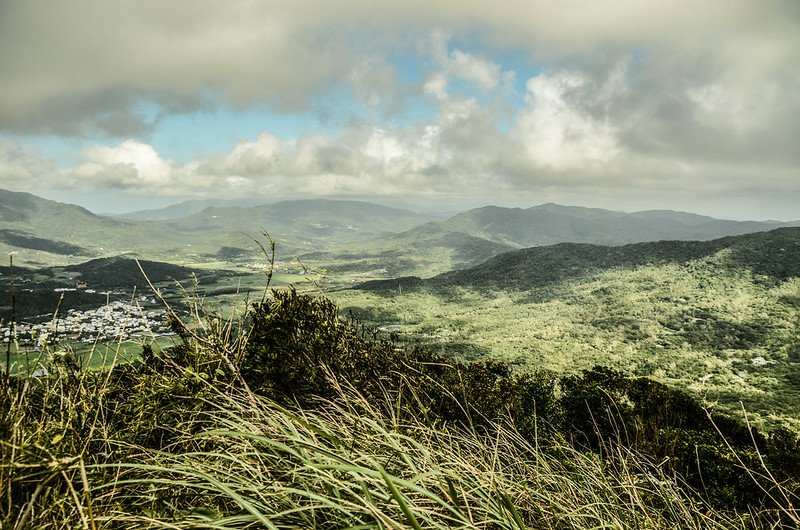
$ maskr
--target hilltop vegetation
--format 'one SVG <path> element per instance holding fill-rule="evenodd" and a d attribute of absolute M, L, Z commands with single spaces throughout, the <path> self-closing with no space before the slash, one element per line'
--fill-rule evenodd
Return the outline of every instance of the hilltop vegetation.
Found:
<path fill-rule="evenodd" d="M 497 257 L 476 268 L 449 273 L 426 280 L 410 278 L 364 284 L 356 290 L 331 293 L 341 305 L 376 326 L 388 326 L 397 333 L 467 359 L 487 357 L 507 361 L 524 370 L 545 368 L 560 373 L 577 373 L 601 363 L 630 374 L 650 376 L 735 412 L 742 402 L 760 423 L 800 428 L 800 356 L 800 229 L 793 228 L 704 242 L 655 242 L 618 247 L 566 244 L 515 251 Z"/>
<path fill-rule="evenodd" d="M 244 322 L 225 322 L 211 315 L 196 327 L 172 320 L 184 343 L 165 352 L 145 347 L 141 362 L 98 372 L 84 371 L 69 354 L 52 355 L 50 376 L 31 379 L 0 377 L 0 470 L 0 522 L 13 528 L 41 527 L 304 528 L 586 528 L 609 527 L 666 528 L 791 528 L 800 522 L 793 506 L 800 483 L 800 442 L 795 434 L 781 430 L 766 436 L 731 418 L 707 413 L 687 395 L 651 381 L 598 368 L 569 378 L 546 372 L 519 374 L 501 362 L 461 362 L 394 342 L 375 341 L 354 322 L 343 320 L 331 301 L 282 290 L 253 308 Z"/>

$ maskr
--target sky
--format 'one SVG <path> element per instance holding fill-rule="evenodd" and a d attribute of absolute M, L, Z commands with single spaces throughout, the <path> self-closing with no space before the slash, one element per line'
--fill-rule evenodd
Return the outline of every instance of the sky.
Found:
<path fill-rule="evenodd" d="M 796 0 L 424 0 L 163 1 L 123 0 L 1 0 L 0 5 L 0 188 L 23 191 L 109 213 L 165 206 L 189 198 L 265 198 L 328 197 L 414 205 L 420 209 L 454 209 L 491 204 L 525 207 L 550 202 L 624 210 L 676 209 L 735 219 L 800 220 L 800 1 Z"/>

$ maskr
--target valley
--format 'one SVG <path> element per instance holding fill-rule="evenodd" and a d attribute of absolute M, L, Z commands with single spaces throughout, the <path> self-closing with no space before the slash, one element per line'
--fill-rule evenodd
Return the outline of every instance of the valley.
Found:
<path fill-rule="evenodd" d="M 681 257 L 664 255 L 658 245 L 643 244 L 620 248 L 559 245 L 504 255 L 477 268 L 424 280 L 407 279 L 367 283 L 351 290 L 329 293 L 338 304 L 372 326 L 387 326 L 400 340 L 412 340 L 465 360 L 491 357 L 527 371 L 545 370 L 576 374 L 601 365 L 639 376 L 651 377 L 690 392 L 704 402 L 738 416 L 743 405 L 756 423 L 800 429 L 800 283 L 797 269 L 800 232 L 794 229 L 775 235 L 770 251 L 757 245 L 763 237 L 737 237 L 723 245 L 718 240 L 699 246 Z M 766 260 L 786 254 L 788 268 L 772 276 L 756 263 L 743 267 L 742 255 L 752 252 Z M 593 255 L 618 252 L 629 258 L 591 264 Z M 647 246 L 657 249 L 656 259 L 647 259 Z M 570 260 L 574 251 L 580 259 L 581 268 Z"/>
<path fill-rule="evenodd" d="M 14 256 L 14 267 L 0 267 L 0 313 L 5 324 L 16 318 L 19 348 L 30 348 L 35 341 L 21 331 L 63 317 L 63 324 L 107 307 L 132 303 L 146 313 L 160 310 L 139 267 L 168 302 L 188 313 L 191 302 L 227 317 L 243 314 L 249 303 L 262 299 L 268 276 L 272 289 L 290 287 L 325 296 L 379 335 L 432 349 L 460 360 L 493 359 L 507 362 L 518 370 L 576 374 L 600 365 L 638 376 L 648 376 L 693 393 L 696 397 L 735 416 L 743 405 L 757 424 L 800 428 L 800 230 L 796 224 L 728 221 L 679 212 L 656 211 L 627 213 L 547 204 L 527 209 L 490 207 L 469 210 L 440 222 L 410 211 L 350 201 L 289 201 L 270 205 L 194 203 L 112 219 L 32 197 L 15 203 L 5 194 L 4 234 L 29 234 L 21 240 L 6 236 L 3 249 Z M 83 229 L 47 229 L 51 206 Z M 164 331 L 163 323 L 151 322 L 139 336 L 145 343 Z M 130 337 L 103 330 L 96 335 L 112 341 Z M 73 330 L 62 338 L 91 341 Z M 270 236 L 275 244 L 275 260 L 271 258 Z"/>

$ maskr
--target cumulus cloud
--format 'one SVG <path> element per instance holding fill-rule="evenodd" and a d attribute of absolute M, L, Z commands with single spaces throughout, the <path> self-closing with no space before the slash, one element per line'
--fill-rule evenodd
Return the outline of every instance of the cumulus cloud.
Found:
<path fill-rule="evenodd" d="M 88 162 L 78 167 L 75 171 L 77 175 L 91 179 L 101 179 L 113 181 L 122 186 L 163 186 L 168 184 L 171 178 L 170 164 L 161 158 L 155 150 L 150 146 L 134 140 L 128 140 L 115 147 L 94 147 L 87 150 L 85 154 Z M 120 177 L 109 177 L 109 173 L 115 175 Z"/>
<path fill-rule="evenodd" d="M 554 74 L 543 73 L 530 79 L 527 83 L 528 94 L 526 98 L 527 106 L 519 115 L 512 135 L 520 144 L 532 164 L 559 170 L 581 168 L 588 164 L 595 165 L 608 163 L 619 150 L 616 129 L 605 113 L 592 113 L 586 108 L 596 105 L 604 92 L 587 91 L 587 80 L 578 73 L 561 72 Z"/>

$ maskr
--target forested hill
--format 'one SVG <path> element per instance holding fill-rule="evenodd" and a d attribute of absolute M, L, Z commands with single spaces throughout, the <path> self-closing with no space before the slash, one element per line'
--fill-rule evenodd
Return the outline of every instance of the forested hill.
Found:
<path fill-rule="evenodd" d="M 647 264 L 683 263 L 716 255 L 719 266 L 728 269 L 750 270 L 753 274 L 777 280 L 800 276 L 800 228 L 781 228 L 771 231 L 728 237 L 707 241 L 663 241 L 614 246 L 607 246 L 577 243 L 563 243 L 549 246 L 528 248 L 501 254 L 478 266 L 463 270 L 448 272 L 426 280 L 414 277 L 367 282 L 355 288 L 367 290 L 396 289 L 399 285 L 407 288 L 417 286 L 442 287 L 454 285 L 508 289 L 524 289 L 584 276 L 593 272 L 614 268 L 633 268 Z"/>
<path fill-rule="evenodd" d="M 525 209 L 488 206 L 468 210 L 442 221 L 426 223 L 395 235 L 358 242 L 331 251 L 321 258 L 339 259 L 338 270 L 385 269 L 392 276 L 413 275 L 428 277 L 451 270 L 475 267 L 493 256 L 516 249 L 565 243 L 584 243 L 596 245 L 618 245 L 665 240 L 687 241 L 692 240 L 703 241 L 800 225 L 800 221 L 791 222 L 765 221 L 738 221 L 721 219 L 685 212 L 666 210 L 654 210 L 628 213 L 585 207 L 544 204 Z"/>
<path fill-rule="evenodd" d="M 136 260 L 125 257 L 112 257 L 95 259 L 81 264 L 64 267 L 65 271 L 75 273 L 80 280 L 93 285 L 99 285 L 105 288 L 130 288 L 134 286 L 142 288 L 147 288 L 147 279 L 154 284 L 166 281 L 177 281 L 186 280 L 193 277 L 201 278 L 213 274 L 217 275 L 225 271 L 207 271 L 166 263 L 144 260 Z"/>
<path fill-rule="evenodd" d="M 725 220 L 691 213 L 667 210 L 655 210 L 627 213 L 595 208 L 589 208 L 548 203 L 526 209 L 489 206 L 469 210 L 440 223 L 432 223 L 438 230 L 449 232 L 461 232 L 517 247 L 539 246 L 565 242 L 613 245 L 662 240 L 706 240 L 796 225 L 792 223 Z"/>

